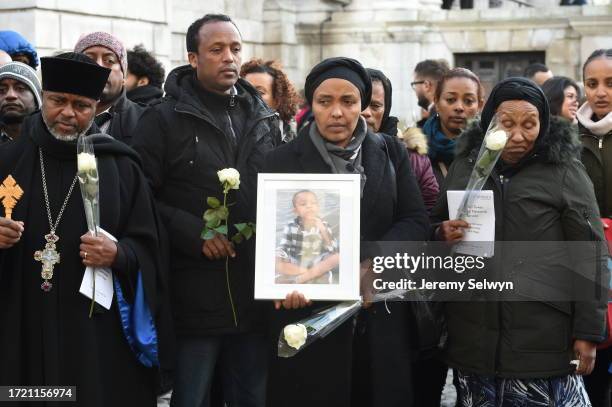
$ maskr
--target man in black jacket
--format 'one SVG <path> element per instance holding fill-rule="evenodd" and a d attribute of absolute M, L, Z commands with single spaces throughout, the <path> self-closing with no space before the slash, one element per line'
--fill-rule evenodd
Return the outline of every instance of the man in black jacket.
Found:
<path fill-rule="evenodd" d="M 223 235 L 217 234 L 213 239 L 203 240 L 200 235 L 205 225 L 202 215 L 207 208 L 207 197 L 215 197 L 223 202 L 223 191 L 216 172 L 226 168 L 234 168 L 240 172 L 240 187 L 228 194 L 229 213 L 229 235 L 235 235 L 233 224 L 255 220 L 257 174 L 263 166 L 264 155 L 275 147 L 275 141 L 280 139 L 277 115 L 265 105 L 255 89 L 238 76 L 241 63 L 241 35 L 231 18 L 223 15 L 206 15 L 189 26 L 186 41 L 190 64 L 176 68 L 169 75 L 165 84 L 166 99 L 145 112 L 136 128 L 134 147 L 140 154 L 169 236 L 171 247 L 171 284 L 174 319 L 178 338 L 178 360 L 172 404 L 177 407 L 207 405 L 213 370 L 216 364 L 222 372 L 226 404 L 234 406 L 265 406 L 266 350 L 259 307 L 253 299 L 254 261 L 254 241 L 250 240 L 235 246 Z"/>
<path fill-rule="evenodd" d="M 74 51 L 85 54 L 101 65 L 112 70 L 97 107 L 95 122 L 101 131 L 126 144 L 131 145 L 134 130 L 139 119 L 144 111 L 144 107 L 127 99 L 126 95 L 125 82 L 128 67 L 126 49 L 120 40 L 110 34 L 103 32 L 94 32 L 81 37 L 76 44 Z"/>

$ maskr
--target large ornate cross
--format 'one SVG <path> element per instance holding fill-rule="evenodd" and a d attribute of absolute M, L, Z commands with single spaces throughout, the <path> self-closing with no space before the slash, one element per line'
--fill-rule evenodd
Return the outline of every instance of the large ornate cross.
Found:
<path fill-rule="evenodd" d="M 4 180 L 0 186 L 0 199 L 4 208 L 5 216 L 6 218 L 11 219 L 13 209 L 19 200 L 22 196 L 24 192 L 11 175 L 7 175 L 9 176 Z"/>
<path fill-rule="evenodd" d="M 34 259 L 42 263 L 42 267 L 41 276 L 44 281 L 41 285 L 41 289 L 46 292 L 50 291 L 53 285 L 49 280 L 53 279 L 54 266 L 60 262 L 60 255 L 56 250 L 56 244 L 59 239 L 59 237 L 53 233 L 45 235 L 46 242 L 45 249 L 34 252 Z"/>

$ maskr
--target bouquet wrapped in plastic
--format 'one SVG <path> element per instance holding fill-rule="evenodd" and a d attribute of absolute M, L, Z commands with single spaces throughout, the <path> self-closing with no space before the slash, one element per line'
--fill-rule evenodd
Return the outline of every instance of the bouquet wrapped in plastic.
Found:
<path fill-rule="evenodd" d="M 469 180 L 466 188 L 466 192 L 463 197 L 457 213 L 457 220 L 465 220 L 468 214 L 468 210 L 472 204 L 475 192 L 481 191 L 486 181 L 502 153 L 508 139 L 508 135 L 500 126 L 498 122 L 497 116 L 494 116 L 490 123 L 486 133 Z"/>
<path fill-rule="evenodd" d="M 90 136 L 82 135 L 77 142 L 77 172 L 83 201 L 85 210 L 86 219 L 89 232 L 93 235 L 97 235 L 97 229 L 99 226 L 100 210 L 99 205 L 99 180 L 97 166 L 97 162 L 92 141 Z"/>
<path fill-rule="evenodd" d="M 312 343 L 317 340 L 325 337 L 361 309 L 362 305 L 362 301 L 354 301 L 352 302 L 343 302 L 327 308 L 316 313 L 293 324 L 286 325 L 280 334 L 278 342 L 278 357 L 290 358 Z"/>
<path fill-rule="evenodd" d="M 83 135 L 78 138 L 77 145 L 77 173 L 84 206 L 88 230 L 93 236 L 98 236 L 98 231 L 100 224 L 99 191 L 99 180 L 97 162 L 92 141 L 91 136 Z M 89 316 L 91 319 L 94 308 L 96 287 L 95 268 L 93 268 L 93 275 L 92 298 L 90 307 Z"/>

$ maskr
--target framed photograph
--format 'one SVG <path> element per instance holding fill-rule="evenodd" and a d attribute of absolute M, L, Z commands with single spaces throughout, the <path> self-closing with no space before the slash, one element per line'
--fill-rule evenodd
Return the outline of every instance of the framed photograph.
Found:
<path fill-rule="evenodd" d="M 358 300 L 360 296 L 359 287 L 360 207 L 360 177 L 356 174 L 259 174 L 258 179 L 255 290 L 255 299 L 284 299 L 288 293 L 298 289 L 310 300 Z"/>

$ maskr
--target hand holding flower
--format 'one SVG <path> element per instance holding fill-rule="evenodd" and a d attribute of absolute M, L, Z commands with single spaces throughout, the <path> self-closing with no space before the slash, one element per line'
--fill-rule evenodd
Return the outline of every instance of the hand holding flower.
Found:
<path fill-rule="evenodd" d="M 224 235 L 220 234 L 216 234 L 213 238 L 205 240 L 202 248 L 202 252 L 208 259 L 213 260 L 217 260 L 225 258 L 229 256 L 230 257 L 234 258 L 236 255 L 233 245 Z"/>
<path fill-rule="evenodd" d="M 448 220 L 443 222 L 437 230 L 437 234 L 438 240 L 453 244 L 458 242 L 462 240 L 464 236 L 464 229 L 469 228 L 469 224 L 463 220 Z"/>
<path fill-rule="evenodd" d="M 81 247 L 81 256 L 85 265 L 94 267 L 92 272 L 93 276 L 92 298 L 88 317 L 92 317 L 95 303 L 96 283 L 96 267 L 110 267 L 114 262 L 117 255 L 117 247 L 114 242 L 97 236 L 100 223 L 99 192 L 99 179 L 97 167 L 97 161 L 90 136 L 83 136 L 78 137 L 77 146 L 77 174 L 80 186 L 81 194 L 85 211 L 85 215 L 90 236 L 85 236 L 81 238 L 82 242 Z"/>
<path fill-rule="evenodd" d="M 118 249 L 116 243 L 103 234 L 99 234 L 98 236 L 92 236 L 89 232 L 81 236 L 80 252 L 80 256 L 84 265 L 92 267 L 111 267 L 116 260 Z"/>
<path fill-rule="evenodd" d="M 203 216 L 205 224 L 200 236 L 204 240 L 202 248 L 202 253 L 210 260 L 216 260 L 225 259 L 225 269 L 227 288 L 233 315 L 235 326 L 238 327 L 238 322 L 237 315 L 232 296 L 230 280 L 229 259 L 237 257 L 232 242 L 240 243 L 241 241 L 250 239 L 254 233 L 256 227 L 252 222 L 235 224 L 234 227 L 239 231 L 231 238 L 231 242 L 227 239 L 229 228 L 228 222 L 230 214 L 229 208 L 230 204 L 227 202 L 229 191 L 239 189 L 240 181 L 240 174 L 235 168 L 226 168 L 217 172 L 218 178 L 223 190 L 223 203 L 216 197 L 207 197 L 207 203 L 209 207 L 205 212 Z"/>

